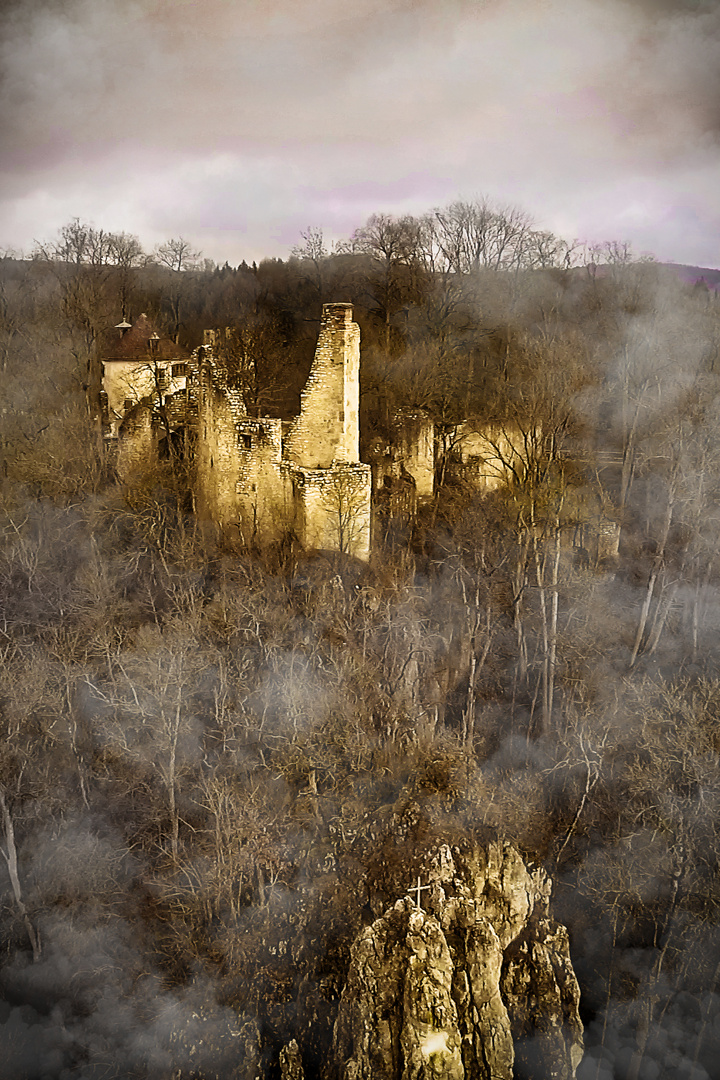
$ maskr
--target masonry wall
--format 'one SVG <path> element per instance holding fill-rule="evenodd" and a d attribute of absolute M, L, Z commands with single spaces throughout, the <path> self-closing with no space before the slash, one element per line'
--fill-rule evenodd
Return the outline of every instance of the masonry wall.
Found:
<path fill-rule="evenodd" d="M 149 396 L 156 399 L 161 395 L 172 395 L 186 388 L 187 380 L 186 376 L 172 377 L 172 363 L 156 362 L 149 356 L 147 361 L 129 360 L 104 360 L 103 365 L 103 389 L 107 395 L 108 420 L 110 425 L 109 436 L 114 437 L 118 432 L 118 426 L 127 412 Z"/>
<path fill-rule="evenodd" d="M 282 442 L 282 420 L 264 417 L 259 419 L 247 418 L 236 423 L 238 466 L 235 489 L 238 526 L 245 543 L 254 542 L 267 543 L 280 538 L 287 529 L 292 512 L 289 508 L 286 488 L 287 476 L 281 468 Z"/>
<path fill-rule="evenodd" d="M 284 455 L 290 463 L 311 469 L 328 468 L 335 463 L 355 463 L 359 461 L 359 357 L 360 329 L 352 320 L 352 305 L 346 303 L 324 304 L 320 333 L 310 374 L 301 396 L 301 412 L 290 429 Z"/>
<path fill-rule="evenodd" d="M 576 528 L 572 539 L 574 548 L 584 551 L 590 565 L 594 567 L 615 562 L 618 558 L 621 533 L 621 527 L 619 523 L 603 517 L 599 517 L 592 521 L 586 522 Z"/>
<path fill-rule="evenodd" d="M 234 534 L 243 544 L 268 543 L 280 538 L 291 525 L 294 511 L 289 499 L 288 477 L 281 467 L 282 443 L 282 421 L 274 418 L 252 418 L 247 416 L 241 390 L 227 388 L 224 366 L 217 364 L 209 349 L 199 349 L 199 379 L 196 394 L 198 413 L 198 434 L 196 454 L 196 506 L 199 516 Z"/>
<path fill-rule="evenodd" d="M 523 432 L 518 428 L 506 425 L 490 425 L 480 430 L 468 423 L 459 426 L 457 440 L 458 453 L 466 476 L 483 489 L 487 491 L 495 490 L 509 482 L 511 478 L 511 467 L 515 462 L 520 463 L 526 452 Z"/>
<path fill-rule="evenodd" d="M 204 348 L 198 351 L 198 386 L 197 390 L 198 430 L 196 452 L 196 507 L 199 515 L 223 528 L 237 523 L 237 489 L 241 479 L 241 460 L 238 450 L 237 424 L 247 418 L 241 392 L 227 389 L 220 371 Z"/>
<path fill-rule="evenodd" d="M 396 414 L 393 424 L 393 440 L 406 471 L 414 478 L 417 498 L 421 500 L 432 498 L 434 490 L 435 456 L 434 435 L 434 424 L 422 409 L 400 409 Z"/>
<path fill-rule="evenodd" d="M 198 407 L 198 432 L 196 458 L 196 505 L 199 514 L 224 529 L 234 529 L 244 544 L 273 542 L 292 530 L 304 547 L 340 551 L 364 559 L 370 558 L 371 468 L 359 462 L 359 328 L 353 322 L 350 304 L 333 304 L 324 306 L 322 323 L 312 369 L 301 399 L 301 411 L 283 438 L 283 424 L 279 419 L 248 417 L 241 390 L 229 388 L 223 359 L 215 355 L 220 338 L 217 332 L 206 333 L 206 345 L 197 351 L 198 386 L 192 391 Z"/>
<path fill-rule="evenodd" d="M 371 471 L 368 465 L 353 463 L 326 469 L 311 469 L 290 466 L 288 470 L 292 485 L 294 512 L 294 530 L 301 544 L 307 549 L 336 550 L 366 561 L 370 554 L 371 488 Z"/>
<path fill-rule="evenodd" d="M 152 464 L 157 458 L 157 432 L 153 422 L 152 408 L 145 405 L 139 405 L 132 410 L 119 427 L 118 431 L 116 465 L 118 475 L 125 480 L 130 480 L 141 470 Z"/>

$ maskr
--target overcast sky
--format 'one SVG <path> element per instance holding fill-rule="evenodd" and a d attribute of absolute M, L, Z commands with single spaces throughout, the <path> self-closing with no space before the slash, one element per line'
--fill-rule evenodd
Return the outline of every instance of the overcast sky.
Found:
<path fill-rule="evenodd" d="M 334 0 L 4 0 L 0 61 L 0 247 L 27 250 L 75 216 L 106 229 L 136 233 L 146 247 L 181 234 L 218 262 L 286 255 L 306 226 L 321 226 L 330 238 L 346 237 L 373 212 L 419 213 L 455 199 L 482 196 L 524 207 L 542 227 L 582 241 L 625 240 L 663 260 L 720 267 L 720 2 L 714 0 Z"/>

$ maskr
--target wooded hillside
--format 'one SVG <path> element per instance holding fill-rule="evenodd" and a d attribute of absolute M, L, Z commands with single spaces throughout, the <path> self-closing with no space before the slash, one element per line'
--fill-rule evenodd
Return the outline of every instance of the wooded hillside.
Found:
<path fill-rule="evenodd" d="M 716 1077 L 720 1037 L 720 760 L 720 303 L 713 293 L 613 244 L 582 258 L 514 212 L 458 203 L 423 219 L 375 217 L 331 254 L 313 229 L 289 260 L 217 268 L 172 241 L 149 262 L 131 236 L 109 238 L 77 221 L 29 260 L 0 261 L 0 589 L 0 849 L 0 1077 L 245 1077 L 238 1060 L 260 1061 L 263 1077 L 277 1077 L 279 1049 L 296 1038 L 307 1076 L 323 1075 L 352 939 L 393 896 L 388 881 L 413 881 L 421 854 L 440 841 L 507 839 L 554 877 L 556 916 L 568 925 L 587 1038 L 581 1080 Z M 350 300 L 362 332 L 362 440 L 384 435 L 398 406 L 422 407 L 433 418 L 439 448 L 435 498 L 413 521 L 390 524 L 367 567 L 338 555 L 303 552 L 292 542 L 252 551 L 213 541 L 189 509 L 192 462 L 163 461 L 121 486 L 103 458 L 97 424 L 98 338 L 123 317 L 146 312 L 191 349 L 207 327 L 234 325 L 252 362 L 257 412 L 291 416 L 308 372 L 323 301 Z M 452 464 L 458 423 L 468 420 L 520 429 L 525 447 L 506 486 L 484 494 Z M 596 539 L 600 522 L 621 527 L 618 558 L 604 558 Z"/>

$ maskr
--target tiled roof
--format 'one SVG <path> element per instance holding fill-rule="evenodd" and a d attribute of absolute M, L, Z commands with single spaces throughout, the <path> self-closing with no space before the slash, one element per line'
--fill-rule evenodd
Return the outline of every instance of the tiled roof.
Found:
<path fill-rule="evenodd" d="M 101 360 L 145 360 L 149 357 L 160 360 L 183 361 L 189 359 L 189 353 L 184 347 L 173 342 L 169 336 L 161 335 L 146 314 L 141 314 L 130 328 L 121 333 L 120 324 L 105 334 L 100 344 Z M 150 342 L 153 337 L 158 343 L 151 350 Z"/>

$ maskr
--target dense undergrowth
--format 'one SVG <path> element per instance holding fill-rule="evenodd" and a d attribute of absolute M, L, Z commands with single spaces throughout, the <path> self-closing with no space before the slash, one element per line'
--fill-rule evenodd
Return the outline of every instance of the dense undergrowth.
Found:
<path fill-rule="evenodd" d="M 281 1045 L 297 1037 L 310 1075 L 323 1066 L 351 939 L 412 878 L 417 859 L 438 839 L 503 836 L 553 873 L 557 916 L 569 925 L 588 1033 L 582 1078 L 713 1075 L 720 1036 L 717 1025 L 720 631 L 718 598 L 717 313 L 708 298 L 668 282 L 660 268 L 631 265 L 601 275 L 566 271 L 472 279 L 443 323 L 433 325 L 433 287 L 390 324 L 358 305 L 365 336 L 366 430 L 378 431 L 395 404 L 423 405 L 433 416 L 443 449 L 437 495 L 413 523 L 389 522 L 368 566 L 333 554 L 300 552 L 291 539 L 271 551 L 245 551 L 213 536 L 186 510 L 189 466 L 155 465 L 122 488 L 95 450 L 96 433 L 86 408 L 85 359 L 60 286 L 37 283 L 38 266 L 6 266 L 4 293 L 22 331 L 8 333 L 4 368 L 0 653 L 2 869 L 0 880 L 1 1015 L 8 1077 L 166 1076 L 179 1060 L 190 1075 L 241 1075 L 239 1047 L 258 1045 L 270 1077 Z M 480 419 L 540 429 L 514 482 L 492 493 L 478 491 L 453 465 L 453 425 L 468 410 Z M 288 329 L 317 301 L 299 265 L 273 263 L 254 278 L 293 280 L 280 299 L 269 290 L 255 312 L 282 311 L 284 359 L 296 349 L 299 381 L 307 343 Z M 621 527 L 618 558 L 594 557 L 588 538 L 607 519 Z"/>

